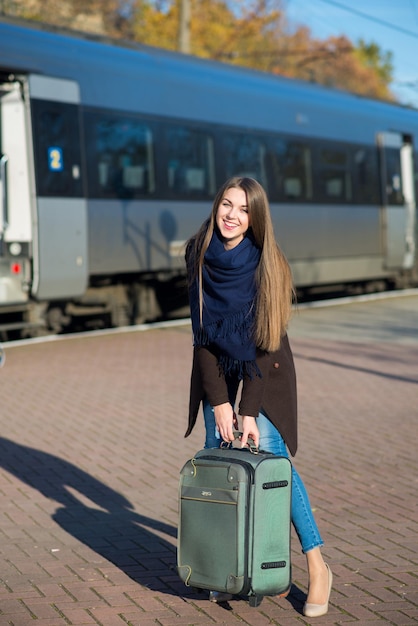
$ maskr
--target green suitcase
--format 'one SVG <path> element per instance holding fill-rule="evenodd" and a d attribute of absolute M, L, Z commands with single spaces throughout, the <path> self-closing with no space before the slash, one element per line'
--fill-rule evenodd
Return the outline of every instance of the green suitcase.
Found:
<path fill-rule="evenodd" d="M 254 453 L 247 449 L 203 449 L 186 463 L 181 471 L 179 490 L 179 521 L 177 563 L 179 575 L 185 584 L 194 588 L 217 591 L 248 597 L 252 606 L 258 606 L 263 596 L 285 593 L 291 586 L 290 547 L 291 464 L 289 459 L 264 452 Z"/>

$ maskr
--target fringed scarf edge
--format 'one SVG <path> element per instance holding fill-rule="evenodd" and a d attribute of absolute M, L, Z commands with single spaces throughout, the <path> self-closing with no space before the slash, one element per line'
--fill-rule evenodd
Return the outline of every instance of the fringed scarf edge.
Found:
<path fill-rule="evenodd" d="M 262 376 L 261 372 L 255 360 L 245 361 L 238 360 L 226 355 L 220 355 L 218 361 L 219 369 L 225 376 L 229 376 L 233 375 L 237 376 L 238 380 L 243 380 L 245 376 L 252 380 L 256 376 L 261 378 Z"/>
<path fill-rule="evenodd" d="M 205 326 L 194 329 L 194 344 L 203 346 L 209 344 L 217 339 L 224 339 L 238 331 L 241 338 L 245 341 L 250 339 L 254 324 L 254 315 L 252 315 L 252 310 L 254 306 L 254 302 L 248 302 L 242 309 L 225 318 L 221 318 Z"/>

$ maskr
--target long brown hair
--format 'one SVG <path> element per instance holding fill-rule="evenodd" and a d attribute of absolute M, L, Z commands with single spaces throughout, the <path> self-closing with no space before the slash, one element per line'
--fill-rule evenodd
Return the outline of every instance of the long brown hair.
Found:
<path fill-rule="evenodd" d="M 275 238 L 268 199 L 263 187 L 253 178 L 245 177 L 233 177 L 226 181 L 216 194 L 210 216 L 202 225 L 198 232 L 188 242 L 189 273 L 191 281 L 198 278 L 200 319 L 202 319 L 203 302 L 202 273 L 205 253 L 210 243 L 216 224 L 216 216 L 218 208 L 227 190 L 231 188 L 241 188 L 246 194 L 250 227 L 257 245 L 262 251 L 256 274 L 257 293 L 256 304 L 256 320 L 254 338 L 257 347 L 269 351 L 273 351 L 279 348 L 281 338 L 286 332 L 292 309 L 292 304 L 295 294 L 290 267 Z"/>

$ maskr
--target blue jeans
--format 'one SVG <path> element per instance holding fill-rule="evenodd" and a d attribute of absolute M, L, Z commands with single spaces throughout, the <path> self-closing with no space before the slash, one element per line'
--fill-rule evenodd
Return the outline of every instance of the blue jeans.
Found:
<path fill-rule="evenodd" d="M 307 491 L 298 473 L 292 465 L 292 503 L 291 508 L 292 522 L 300 541 L 303 553 L 323 545 L 321 537 L 313 515 Z M 279 456 L 289 457 L 285 442 L 277 429 L 264 414 L 260 413 L 256 421 L 260 434 L 260 450 L 271 452 Z M 216 427 L 213 409 L 205 399 L 203 405 L 206 433 L 205 448 L 215 448 L 220 447 L 222 441 Z"/>

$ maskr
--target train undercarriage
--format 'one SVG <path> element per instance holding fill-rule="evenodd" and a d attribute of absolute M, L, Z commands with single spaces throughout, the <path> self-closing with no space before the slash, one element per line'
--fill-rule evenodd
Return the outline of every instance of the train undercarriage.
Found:
<path fill-rule="evenodd" d="M 127 326 L 188 315 L 188 301 L 185 275 L 179 274 L 174 276 L 166 277 L 151 275 L 140 282 L 112 283 L 104 280 L 95 282 L 81 298 L 68 301 L 37 302 L 33 301 L 23 304 L 6 306 L 0 309 L 0 341 L 95 329 Z"/>
<path fill-rule="evenodd" d="M 8 341 L 17 339 L 98 329 L 122 327 L 163 320 L 189 317 L 186 277 L 180 272 L 174 276 L 150 274 L 139 282 L 111 282 L 105 279 L 96 279 L 81 298 L 69 301 L 33 302 L 2 307 L 0 311 L 0 341 Z M 345 296 L 351 296 L 381 292 L 388 290 L 412 288 L 418 286 L 418 265 L 412 270 L 387 278 L 344 284 L 332 284 L 313 287 L 309 286 L 297 288 L 297 298 L 299 302 Z"/>

